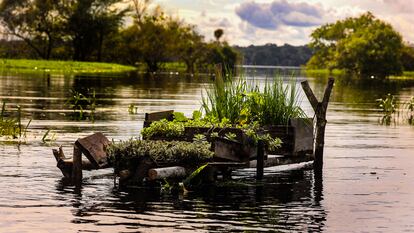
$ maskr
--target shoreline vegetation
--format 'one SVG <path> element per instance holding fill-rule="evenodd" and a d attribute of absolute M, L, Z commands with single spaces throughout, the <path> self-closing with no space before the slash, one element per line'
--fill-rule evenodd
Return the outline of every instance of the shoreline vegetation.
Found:
<path fill-rule="evenodd" d="M 326 76 L 330 75 L 337 76 L 342 76 L 347 74 L 346 70 L 340 69 L 335 69 L 331 70 L 327 69 L 309 69 L 304 66 L 300 68 L 302 68 L 303 72 L 306 76 Z M 414 81 L 414 71 L 405 71 L 400 75 L 392 75 L 387 77 L 387 79 L 392 80 L 409 80 L 413 79 Z M 377 78 L 379 77 L 375 77 L 373 78 Z"/>
<path fill-rule="evenodd" d="M 21 59 L 0 59 L 0 70 L 3 72 L 30 73 L 44 73 L 56 75 L 59 74 L 100 74 L 121 73 L 135 71 L 138 69 L 132 66 L 122 65 L 113 63 L 93 62 L 66 61 L 50 60 L 43 60 Z"/>

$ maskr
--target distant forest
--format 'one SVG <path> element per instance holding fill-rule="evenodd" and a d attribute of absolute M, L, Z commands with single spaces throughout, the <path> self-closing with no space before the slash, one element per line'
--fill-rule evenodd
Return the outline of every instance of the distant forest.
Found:
<path fill-rule="evenodd" d="M 247 47 L 234 46 L 234 48 L 240 52 L 242 56 L 242 63 L 246 65 L 261 65 L 284 66 L 298 66 L 305 65 L 312 56 L 312 50 L 305 45 L 303 46 L 294 46 L 286 44 L 282 46 L 278 46 L 275 44 L 265 44 L 267 45 L 257 46 L 251 45 Z"/>

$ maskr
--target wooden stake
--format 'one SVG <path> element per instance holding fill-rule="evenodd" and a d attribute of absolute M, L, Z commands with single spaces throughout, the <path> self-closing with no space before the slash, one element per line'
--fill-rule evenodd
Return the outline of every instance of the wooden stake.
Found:
<path fill-rule="evenodd" d="M 310 87 L 308 81 L 301 82 L 302 87 L 312 107 L 315 112 L 316 118 L 316 132 L 314 146 L 314 170 L 322 173 L 323 163 L 323 153 L 324 145 L 325 129 L 327 121 L 326 120 L 326 114 L 329 101 L 334 82 L 334 78 L 330 77 L 323 96 L 322 102 L 318 101 Z"/>
<path fill-rule="evenodd" d="M 261 140 L 258 141 L 257 150 L 257 161 L 256 178 L 257 180 L 261 180 L 263 178 L 264 168 L 264 142 Z"/>
<path fill-rule="evenodd" d="M 76 186 L 80 186 L 82 182 L 82 153 L 80 149 L 75 145 L 74 144 L 73 158 L 72 177 L 72 181 Z"/>

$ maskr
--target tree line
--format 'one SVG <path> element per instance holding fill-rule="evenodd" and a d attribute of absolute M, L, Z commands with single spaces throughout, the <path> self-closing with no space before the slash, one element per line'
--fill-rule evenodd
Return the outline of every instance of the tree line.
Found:
<path fill-rule="evenodd" d="M 166 14 L 159 6 L 150 9 L 151 0 L 9 0 L 2 0 L 0 4 L 0 21 L 2 28 L 3 38 L 0 42 L 0 56 L 8 58 L 31 58 L 63 60 L 113 62 L 132 65 L 145 64 L 148 71 L 153 72 L 159 70 L 165 63 L 172 62 L 185 63 L 188 72 L 192 73 L 210 69 L 214 64 L 221 63 L 224 67 L 233 68 L 238 61 L 239 53 L 222 40 L 223 29 L 217 29 L 214 33 L 216 40 L 207 42 L 197 31 L 194 25 L 184 23 L 180 19 Z"/>
<path fill-rule="evenodd" d="M 243 59 L 243 64 L 250 65 L 260 65 L 283 66 L 298 66 L 305 65 L 312 56 L 312 51 L 309 47 L 305 45 L 301 46 L 293 46 L 285 43 L 282 47 L 275 44 L 266 44 L 257 46 L 252 45 L 245 47 L 235 46 L 234 48 L 239 51 L 242 55 Z"/>

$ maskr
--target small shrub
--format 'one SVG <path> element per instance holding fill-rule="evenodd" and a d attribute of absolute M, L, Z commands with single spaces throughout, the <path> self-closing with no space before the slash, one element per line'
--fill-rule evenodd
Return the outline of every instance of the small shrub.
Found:
<path fill-rule="evenodd" d="M 195 166 L 206 163 L 213 157 L 214 153 L 210 149 L 210 144 L 205 142 L 194 143 L 182 141 L 158 141 L 144 140 L 130 139 L 130 140 L 113 143 L 107 148 L 110 163 L 114 166 L 116 172 L 124 169 L 128 169 L 133 159 L 145 156 L 150 156 L 154 161 L 158 163 L 174 165 Z"/>

